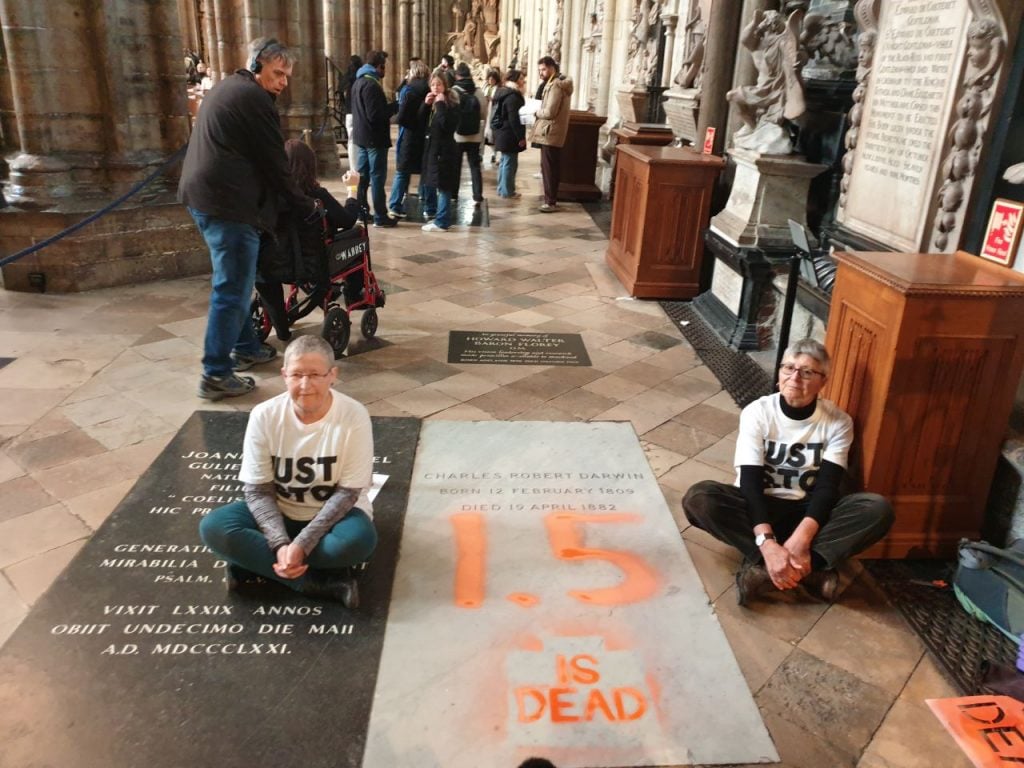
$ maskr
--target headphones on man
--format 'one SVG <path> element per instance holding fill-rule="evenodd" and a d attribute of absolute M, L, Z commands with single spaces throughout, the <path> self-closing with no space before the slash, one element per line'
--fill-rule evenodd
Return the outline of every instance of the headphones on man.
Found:
<path fill-rule="evenodd" d="M 254 75 L 260 73 L 262 70 L 263 65 L 260 59 L 262 55 L 270 46 L 279 44 L 278 43 L 277 39 L 272 37 L 267 39 L 265 43 L 257 50 L 253 56 L 249 69 Z"/>

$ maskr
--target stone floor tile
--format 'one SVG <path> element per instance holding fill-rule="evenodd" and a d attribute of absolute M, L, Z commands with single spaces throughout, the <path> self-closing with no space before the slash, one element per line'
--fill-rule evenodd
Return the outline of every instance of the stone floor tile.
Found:
<path fill-rule="evenodd" d="M 21 599 L 30 606 L 45 592 L 85 543 L 83 538 L 23 560 L 7 567 L 5 573 L 17 591 Z"/>
<path fill-rule="evenodd" d="M 85 538 L 90 532 L 87 527 L 61 504 L 56 504 L 0 522 L 0 568 L 6 568 L 11 565 L 77 540 Z"/>
<path fill-rule="evenodd" d="M 919 706 L 925 706 L 925 700 L 931 698 L 952 698 L 959 695 L 957 688 L 946 677 L 930 653 L 925 653 L 899 696 L 900 699 Z"/>
<path fill-rule="evenodd" d="M 441 392 L 427 387 L 421 387 L 385 398 L 387 402 L 410 414 L 421 418 L 444 410 L 460 403 L 460 401 Z"/>
<path fill-rule="evenodd" d="M 892 707 L 856 766 L 860 768 L 944 768 L 971 768 L 974 764 L 961 750 L 953 738 L 926 706 L 919 706 L 903 700 L 897 700 Z"/>
<path fill-rule="evenodd" d="M 59 404 L 67 394 L 67 390 L 40 390 L 33 388 L 16 389 L 0 387 L 0 425 L 21 425 L 28 426 L 45 416 L 48 412 Z"/>
<path fill-rule="evenodd" d="M 420 383 L 411 377 L 391 372 L 386 372 L 365 377 L 349 383 L 344 388 L 344 392 L 355 399 L 366 404 L 420 387 Z"/>
<path fill-rule="evenodd" d="M 772 737 L 783 764 L 795 768 L 855 768 L 857 756 L 838 751 L 831 740 L 831 729 L 823 732 L 812 732 L 788 720 L 773 712 L 767 711 L 762 707 L 763 720 Z M 836 723 L 832 728 L 842 728 L 842 723 Z"/>
<path fill-rule="evenodd" d="M 676 415 L 673 420 L 683 424 L 698 428 L 704 432 L 712 434 L 718 437 L 724 437 L 738 428 L 738 416 L 732 413 L 724 411 L 709 405 L 704 401 Z"/>
<path fill-rule="evenodd" d="M 0 389 L 12 389 L 25 388 L 49 390 L 59 390 L 77 387 L 90 379 L 98 369 L 106 364 L 108 360 L 94 360 L 62 358 L 46 360 L 22 356 L 0 370 Z"/>
<path fill-rule="evenodd" d="M 626 359 L 632 361 L 640 361 L 650 357 L 653 355 L 651 348 L 633 342 L 629 340 L 623 339 L 604 347 L 604 351 Z"/>
<path fill-rule="evenodd" d="M 899 694 L 924 653 L 922 644 L 907 626 L 895 626 L 889 622 L 876 621 L 872 616 L 856 609 L 838 603 L 830 609 L 799 644 L 800 649 L 847 671 L 895 696 Z"/>
<path fill-rule="evenodd" d="M 659 425 L 667 421 L 668 417 L 663 415 L 653 414 L 629 402 L 625 402 L 617 405 L 593 417 L 591 421 L 627 421 L 632 423 L 637 434 L 642 436 Z"/>
<path fill-rule="evenodd" d="M 133 347 L 135 351 L 150 360 L 162 360 L 182 355 L 189 355 L 193 356 L 202 354 L 202 350 L 187 340 L 173 335 L 172 338 L 141 345 L 137 344 Z"/>
<path fill-rule="evenodd" d="M 658 384 L 654 388 L 679 398 L 696 403 L 701 403 L 721 392 L 721 386 L 717 382 L 709 382 L 702 378 L 693 376 L 688 372 L 684 372 Z M 738 424 L 738 414 L 735 418 Z"/>
<path fill-rule="evenodd" d="M 135 485 L 136 479 L 128 479 L 96 490 L 66 499 L 63 502 L 70 512 L 79 518 L 92 530 L 96 531 Z"/>
<path fill-rule="evenodd" d="M 520 392 L 515 392 L 506 387 L 491 392 L 466 402 L 466 404 L 480 409 L 489 414 L 496 419 L 508 419 L 532 408 L 538 407 L 545 402 L 542 398 Z"/>
<path fill-rule="evenodd" d="M 27 613 L 29 608 L 25 601 L 20 597 L 12 584 L 4 575 L 0 574 L 0 647 L 7 640 Z"/>
<path fill-rule="evenodd" d="M 488 413 L 480 409 L 465 403 L 461 403 L 446 409 L 430 415 L 424 420 L 479 421 L 490 421 L 493 417 Z"/>
<path fill-rule="evenodd" d="M 133 400 L 121 394 L 110 396 L 98 397 L 61 406 L 60 411 L 78 427 L 88 427 L 96 425 L 112 420 L 125 417 L 131 417 L 143 411 L 143 407 Z"/>
<path fill-rule="evenodd" d="M 755 698 L 762 710 L 783 719 L 809 733 L 822 735 L 835 753 L 854 764 L 856 759 L 866 747 L 891 706 L 892 698 L 883 691 L 838 668 L 799 650 L 795 649 L 778 668 Z"/>
<path fill-rule="evenodd" d="M 708 603 L 713 602 L 721 597 L 734 583 L 735 567 L 731 561 L 711 551 L 691 542 L 685 542 L 685 546 L 698 573 L 708 597 Z"/>
<path fill-rule="evenodd" d="M 655 477 L 659 477 L 684 461 L 687 457 L 663 447 L 646 439 L 642 439 L 641 444 Z"/>
<path fill-rule="evenodd" d="M 742 561 L 742 556 L 738 550 L 725 543 L 720 541 L 705 531 L 695 526 L 689 525 L 681 532 L 684 540 L 692 542 L 712 551 L 732 561 L 734 572 Z"/>
<path fill-rule="evenodd" d="M 675 374 L 679 374 L 700 364 L 699 358 L 690 346 L 686 343 L 679 343 L 678 345 L 661 351 L 645 360 L 647 364 L 670 370 Z"/>
<path fill-rule="evenodd" d="M 4 451 L 0 451 L 0 484 L 25 474 L 25 469 L 9 455 L 11 448 L 7 447 Z"/>
<path fill-rule="evenodd" d="M 617 373 L 611 373 L 582 386 L 583 388 L 596 394 L 609 398 L 618 402 L 622 402 L 647 390 L 649 387 L 643 383 L 621 376 Z"/>
<path fill-rule="evenodd" d="M 668 449 L 685 458 L 693 457 L 715 444 L 721 438 L 692 426 L 682 424 L 675 420 L 670 420 L 643 435 L 645 440 Z"/>
<path fill-rule="evenodd" d="M 706 449 L 697 454 L 696 458 L 719 469 L 724 472 L 735 473 L 735 467 L 734 462 L 736 438 L 735 433 L 730 433 Z"/>
<path fill-rule="evenodd" d="M 752 693 L 756 694 L 767 682 L 780 666 L 794 652 L 794 646 L 738 619 L 733 615 L 719 612 L 717 616 Z M 707 564 L 716 569 L 716 589 L 720 588 L 722 595 L 734 582 L 735 567 L 722 561 L 726 559 L 697 545 L 688 545 L 689 552 L 696 553 L 702 565 Z M 702 581 L 706 577 L 701 570 Z M 706 590 L 708 581 L 704 580 Z"/>
<path fill-rule="evenodd" d="M 426 388 L 438 391 L 458 401 L 464 402 L 497 389 L 500 385 L 483 377 L 471 372 L 460 372 L 456 370 L 455 374 L 445 379 L 428 384 Z"/>
<path fill-rule="evenodd" d="M 381 400 L 366 404 L 367 409 L 371 416 L 388 417 L 408 417 L 412 415 L 386 400 Z"/>
<path fill-rule="evenodd" d="M 8 520 L 51 505 L 57 500 L 46 491 L 35 479 L 28 475 L 23 475 L 0 483 L 0 521 Z"/>
<path fill-rule="evenodd" d="M 616 371 L 618 376 L 644 384 L 649 389 L 673 378 L 676 374 L 671 370 L 652 365 L 645 361 L 632 363 Z"/>
<path fill-rule="evenodd" d="M 583 388 L 577 388 L 550 400 L 549 404 L 567 412 L 579 420 L 588 420 L 612 407 L 617 404 L 616 400 L 594 393 Z"/>
<path fill-rule="evenodd" d="M 741 408 L 737 405 L 732 396 L 727 391 L 723 390 L 704 401 L 706 405 L 717 408 L 728 413 L 734 413 L 738 419 Z"/>
<path fill-rule="evenodd" d="M 81 429 L 75 428 L 65 432 L 30 441 L 21 440 L 7 449 L 7 453 L 22 467 L 29 472 L 62 464 L 80 458 L 97 454 L 106 450 L 106 446 L 95 439 Z"/>
<path fill-rule="evenodd" d="M 84 431 L 91 437 L 105 447 L 111 450 L 138 443 L 165 434 L 169 440 L 180 424 L 172 423 L 148 411 L 142 411 L 138 413 L 108 420 L 101 423 L 85 427 Z"/>
<path fill-rule="evenodd" d="M 540 421 L 563 422 L 572 422 L 574 420 L 571 414 L 554 406 L 546 402 L 535 407 L 522 412 L 512 417 L 511 420 L 518 421 Z"/>
<path fill-rule="evenodd" d="M 685 519 L 681 506 L 682 493 L 679 491 L 666 485 L 659 484 L 659 488 L 661 489 L 666 505 L 677 524 L 677 528 L 681 531 L 686 528 L 689 524 Z"/>
<path fill-rule="evenodd" d="M 707 464 L 699 459 L 689 459 L 663 475 L 659 478 L 660 482 L 684 493 L 695 483 L 705 480 L 712 480 L 732 484 L 736 478 L 735 470 L 727 472 L 718 467 Z"/>

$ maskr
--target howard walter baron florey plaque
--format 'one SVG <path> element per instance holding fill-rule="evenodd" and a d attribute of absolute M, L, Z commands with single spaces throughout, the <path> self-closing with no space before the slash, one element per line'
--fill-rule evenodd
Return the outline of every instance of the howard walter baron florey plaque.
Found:
<path fill-rule="evenodd" d="M 464 364 L 552 365 L 575 366 L 590 366 L 591 363 L 581 336 L 576 334 L 533 332 L 504 332 L 450 331 L 448 362 Z"/>

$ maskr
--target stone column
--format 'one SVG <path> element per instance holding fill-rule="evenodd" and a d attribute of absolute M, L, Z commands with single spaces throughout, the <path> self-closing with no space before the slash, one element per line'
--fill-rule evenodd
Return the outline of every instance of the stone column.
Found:
<path fill-rule="evenodd" d="M 714 154 L 720 154 L 724 150 L 726 137 L 726 125 L 729 107 L 725 97 L 732 81 L 742 0 L 712 0 L 707 28 L 701 103 L 697 128 L 697 141 L 702 142 L 707 126 L 715 126 Z"/>
<path fill-rule="evenodd" d="M 600 84 L 595 105 L 596 114 L 609 116 L 610 96 L 613 87 L 612 66 L 614 51 L 616 18 L 618 17 L 616 0 L 605 0 L 605 13 L 603 21 L 602 46 L 600 64 Z M 607 124 L 606 129 L 611 130 Z"/>
<path fill-rule="evenodd" d="M 367 30 L 367 22 L 365 4 L 362 0 L 350 0 L 351 39 L 352 53 L 361 57 L 369 50 Z"/>
<path fill-rule="evenodd" d="M 398 7 L 397 32 L 398 38 L 398 54 L 401 58 L 403 62 L 407 63 L 412 57 L 419 54 L 418 52 L 414 53 L 412 45 L 412 0 L 399 0 Z"/>
<path fill-rule="evenodd" d="M 424 19 L 423 0 L 414 0 L 412 8 L 413 9 L 412 28 L 412 47 L 413 55 L 419 56 L 427 60 L 430 65 L 429 53 L 425 50 L 424 43 Z"/>
<path fill-rule="evenodd" d="M 675 73 L 674 62 L 678 19 L 677 4 L 678 0 L 672 0 L 668 10 L 662 13 L 661 17 L 663 24 L 663 33 L 665 37 L 664 60 L 663 59 L 661 86 L 667 90 L 672 84 L 672 79 Z"/>

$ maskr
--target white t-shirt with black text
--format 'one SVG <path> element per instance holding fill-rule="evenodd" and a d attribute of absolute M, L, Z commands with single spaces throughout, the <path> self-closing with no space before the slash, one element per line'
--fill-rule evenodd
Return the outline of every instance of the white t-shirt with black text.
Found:
<path fill-rule="evenodd" d="M 371 420 L 367 410 L 360 402 L 331 389 L 332 406 L 323 418 L 312 424 L 303 424 L 295 414 L 291 399 L 286 392 L 256 406 L 251 413 L 245 434 L 239 481 L 252 484 L 275 483 L 277 504 L 285 516 L 298 521 L 311 521 L 337 486 L 362 489 L 355 505 L 372 517 L 372 507 L 367 494 L 371 486 L 374 454 Z"/>
<path fill-rule="evenodd" d="M 781 393 L 774 393 L 760 398 L 744 408 L 741 414 L 734 461 L 734 466 L 763 466 L 765 470 L 765 494 L 783 499 L 802 500 L 812 487 L 822 461 L 827 460 L 846 469 L 853 436 L 853 420 L 831 401 L 819 398 L 814 413 L 807 419 L 798 421 L 785 416 L 781 407 Z"/>

